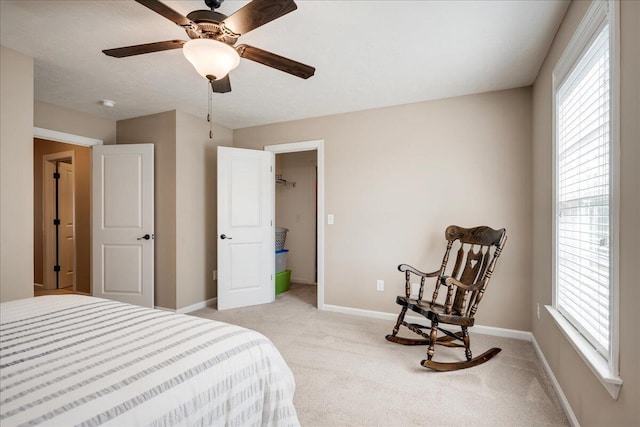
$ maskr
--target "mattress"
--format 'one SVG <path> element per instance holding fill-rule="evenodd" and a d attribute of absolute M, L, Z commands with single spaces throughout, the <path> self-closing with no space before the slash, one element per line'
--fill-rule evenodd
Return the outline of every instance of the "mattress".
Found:
<path fill-rule="evenodd" d="M 0 303 L 0 424 L 4 427 L 18 425 L 144 426 L 195 425 L 226 426 L 276 426 L 299 425 L 293 402 L 295 387 L 293 375 L 273 343 L 257 332 L 225 323 L 80 295 L 55 295 Z"/>

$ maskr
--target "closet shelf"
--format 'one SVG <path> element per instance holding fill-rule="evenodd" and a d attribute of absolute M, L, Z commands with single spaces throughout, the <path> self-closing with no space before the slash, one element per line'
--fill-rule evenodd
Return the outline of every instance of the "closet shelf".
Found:
<path fill-rule="evenodd" d="M 276 179 L 275 180 L 276 184 L 284 185 L 285 187 L 288 186 L 294 187 L 296 186 L 296 182 L 290 181 L 285 180 L 287 179 L 282 178 L 282 175 L 276 175 Z"/>

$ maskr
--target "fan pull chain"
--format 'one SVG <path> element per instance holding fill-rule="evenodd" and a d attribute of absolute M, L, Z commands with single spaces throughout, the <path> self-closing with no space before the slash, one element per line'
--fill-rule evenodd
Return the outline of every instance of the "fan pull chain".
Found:
<path fill-rule="evenodd" d="M 208 111 L 207 120 L 209 123 L 209 139 L 213 139 L 213 130 L 212 109 L 212 103 L 213 85 L 211 81 L 209 85 L 208 83 Z"/>

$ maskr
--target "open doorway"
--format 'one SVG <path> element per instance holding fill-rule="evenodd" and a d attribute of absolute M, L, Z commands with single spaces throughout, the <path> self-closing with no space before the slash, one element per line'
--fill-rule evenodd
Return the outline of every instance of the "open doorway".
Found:
<path fill-rule="evenodd" d="M 68 292 L 90 293 L 90 184 L 91 148 L 34 138 L 34 289 L 36 293 L 62 290 Z"/>
<path fill-rule="evenodd" d="M 58 289 L 75 290 L 75 271 L 76 258 L 75 241 L 75 219 L 74 200 L 75 196 L 74 163 L 74 151 L 69 151 L 42 155 L 42 200 L 43 214 L 42 218 L 43 236 L 43 289 L 47 290 Z"/>
<path fill-rule="evenodd" d="M 276 254 L 276 258 L 280 257 L 287 262 L 276 262 L 276 274 L 282 274 L 277 268 L 285 269 L 286 276 L 292 284 L 317 285 L 317 159 L 316 150 L 287 153 L 280 153 L 276 155 L 275 164 L 276 186 L 275 191 L 275 226 L 287 229 L 284 248 Z"/>
<path fill-rule="evenodd" d="M 317 309 L 323 310 L 324 301 L 324 140 L 266 146 L 265 150 L 274 152 L 276 156 L 275 182 L 276 226 L 289 229 L 284 247 L 289 250 L 286 257 L 291 283 L 314 286 Z"/>

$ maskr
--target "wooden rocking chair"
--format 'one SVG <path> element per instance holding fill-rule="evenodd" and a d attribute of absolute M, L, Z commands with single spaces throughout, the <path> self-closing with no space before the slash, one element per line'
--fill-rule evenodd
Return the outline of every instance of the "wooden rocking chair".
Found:
<path fill-rule="evenodd" d="M 488 285 L 497 261 L 507 239 L 505 229 L 495 230 L 489 227 L 464 228 L 452 225 L 446 229 L 445 237 L 448 242 L 440 269 L 431 273 L 425 273 L 405 264 L 399 265 L 398 269 L 405 274 L 405 296 L 398 296 L 396 301 L 402 308 L 392 334 L 385 336 L 388 341 L 406 345 L 428 345 L 427 359 L 421 361 L 421 365 L 437 371 L 449 371 L 472 367 L 484 363 L 500 352 L 501 348 L 492 348 L 479 356 L 472 358 L 468 328 L 474 324 L 474 317 Z M 432 360 L 436 344 L 451 347 L 465 347 L 466 361 L 454 362 L 437 362 Z M 405 322 L 405 315 L 409 309 L 431 320 L 431 326 Z M 435 287 L 431 300 L 423 299 L 426 278 L 436 278 Z M 446 276 L 448 259 L 455 242 L 459 243 L 455 263 Z M 406 338 L 397 336 L 400 326 L 404 326 L 423 338 Z M 417 296 L 411 296 L 411 278 L 420 277 L 420 288 Z M 440 324 L 461 326 L 461 331 L 455 333 L 441 328 Z M 436 303 L 441 285 L 446 288 L 446 297 L 443 303 Z M 438 330 L 444 334 L 438 338 Z M 455 342 L 462 341 L 463 345 Z"/>

